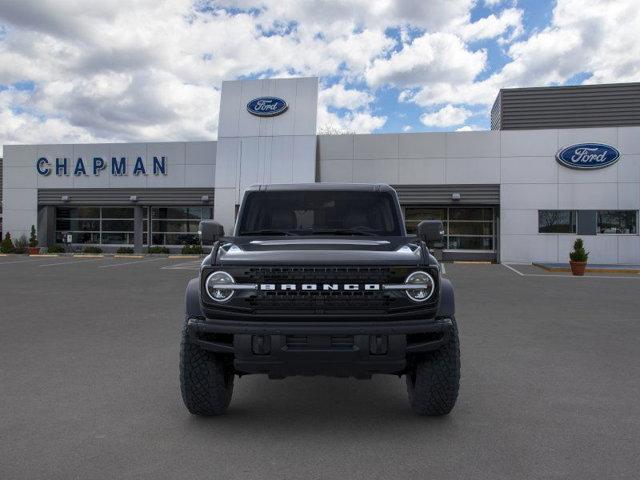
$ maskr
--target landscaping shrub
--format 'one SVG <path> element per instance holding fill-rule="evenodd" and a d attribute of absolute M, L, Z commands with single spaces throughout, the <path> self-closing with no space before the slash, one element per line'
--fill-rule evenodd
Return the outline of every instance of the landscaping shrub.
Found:
<path fill-rule="evenodd" d="M 152 246 L 148 248 L 148 253 L 153 254 L 169 254 L 170 252 L 168 248 L 163 246 Z"/>
<path fill-rule="evenodd" d="M 83 253 L 88 254 L 99 254 L 103 252 L 101 248 L 96 246 L 88 246 L 83 248 Z"/>
<path fill-rule="evenodd" d="M 14 247 L 14 253 L 18 254 L 22 254 L 27 253 L 28 245 L 28 241 L 25 235 L 21 235 L 15 242 Z"/>
<path fill-rule="evenodd" d="M 4 238 L 0 244 L 0 252 L 6 254 L 10 253 L 14 253 L 15 250 L 14 245 L 9 232 L 7 232 Z"/>
<path fill-rule="evenodd" d="M 130 247 L 119 247 L 116 253 L 119 254 L 132 254 L 134 253 L 134 249 Z"/>
<path fill-rule="evenodd" d="M 575 240 L 572 253 L 570 251 L 570 260 L 576 262 L 586 262 L 590 253 L 585 251 L 584 244 L 582 239 L 579 238 Z"/>
<path fill-rule="evenodd" d="M 191 245 L 187 244 L 182 247 L 182 249 L 181 253 L 184 254 L 199 255 L 203 253 L 203 249 L 201 245 Z"/>
<path fill-rule="evenodd" d="M 47 248 L 48 253 L 54 254 L 61 253 L 65 253 L 65 249 L 63 246 L 59 245 L 56 244 L 51 246 Z"/>
<path fill-rule="evenodd" d="M 32 224 L 31 228 L 29 240 L 29 247 L 33 248 L 38 246 L 38 244 L 35 226 L 33 225 Z"/>

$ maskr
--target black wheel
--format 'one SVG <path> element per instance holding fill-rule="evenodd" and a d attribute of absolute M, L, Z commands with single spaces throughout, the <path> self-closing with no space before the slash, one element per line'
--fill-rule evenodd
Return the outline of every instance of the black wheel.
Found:
<path fill-rule="evenodd" d="M 193 344 L 188 337 L 186 321 L 182 331 L 180 358 L 180 384 L 183 401 L 190 413 L 195 415 L 210 416 L 223 414 L 227 409 L 233 393 L 234 374 L 231 366 L 225 363 L 224 359 Z"/>
<path fill-rule="evenodd" d="M 441 348 L 432 352 L 428 352 L 417 360 L 406 376 L 407 390 L 411 407 L 417 414 L 432 416 L 439 416 L 448 414 L 453 408 L 456 402 L 458 394 L 460 377 L 460 357 L 458 333 L 456 322 L 453 318 L 453 327 L 448 340 Z"/>

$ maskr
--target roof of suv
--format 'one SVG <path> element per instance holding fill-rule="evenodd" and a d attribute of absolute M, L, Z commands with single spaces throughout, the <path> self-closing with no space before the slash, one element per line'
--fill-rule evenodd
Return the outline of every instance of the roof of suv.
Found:
<path fill-rule="evenodd" d="M 275 184 L 253 185 L 246 190 L 251 191 L 302 191 L 306 190 L 311 191 L 379 191 L 396 192 L 393 188 L 386 184 L 351 183 L 298 183 L 296 184 Z"/>

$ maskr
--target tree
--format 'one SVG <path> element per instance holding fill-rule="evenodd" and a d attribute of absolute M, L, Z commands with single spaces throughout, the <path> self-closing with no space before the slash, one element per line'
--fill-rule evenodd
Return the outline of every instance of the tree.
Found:
<path fill-rule="evenodd" d="M 29 247 L 37 247 L 38 243 L 35 226 L 33 224 L 31 227 L 29 242 Z"/>
<path fill-rule="evenodd" d="M 9 232 L 7 232 L 5 236 L 0 245 L 0 252 L 5 253 L 13 253 L 15 249 Z"/>

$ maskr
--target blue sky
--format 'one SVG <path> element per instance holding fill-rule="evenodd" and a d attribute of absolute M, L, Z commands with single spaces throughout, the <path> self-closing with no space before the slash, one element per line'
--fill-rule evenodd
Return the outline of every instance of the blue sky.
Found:
<path fill-rule="evenodd" d="M 474 130 L 489 129 L 489 110 L 500 88 L 527 86 L 640 81 L 640 42 L 636 41 L 640 25 L 640 13 L 635 0 L 386 0 L 135 0 L 126 3 L 108 2 L 22 0 L 0 4 L 0 143 L 187 140 L 216 139 L 221 81 L 230 79 L 293 76 L 319 76 L 318 128 L 320 132 L 400 132 Z"/>

